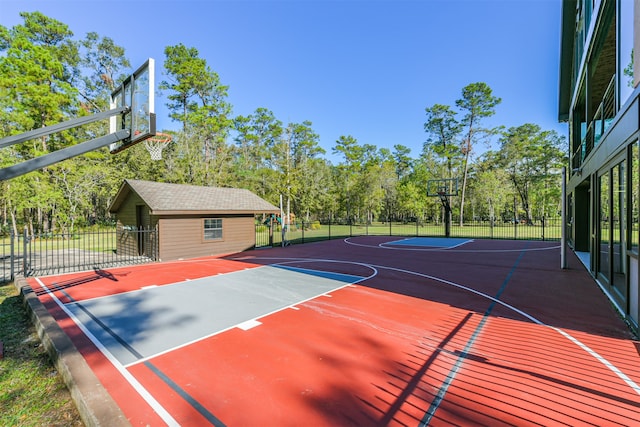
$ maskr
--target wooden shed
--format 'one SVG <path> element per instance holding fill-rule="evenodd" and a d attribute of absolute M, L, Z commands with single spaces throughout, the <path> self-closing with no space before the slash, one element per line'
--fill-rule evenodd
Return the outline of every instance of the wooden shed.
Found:
<path fill-rule="evenodd" d="M 123 182 L 109 209 L 117 217 L 117 252 L 122 253 L 143 255 L 162 260 L 171 260 L 238 252 L 255 247 L 255 214 L 279 213 L 279 209 L 248 190 L 243 189 L 207 187 L 181 184 L 174 184 L 128 179 Z"/>

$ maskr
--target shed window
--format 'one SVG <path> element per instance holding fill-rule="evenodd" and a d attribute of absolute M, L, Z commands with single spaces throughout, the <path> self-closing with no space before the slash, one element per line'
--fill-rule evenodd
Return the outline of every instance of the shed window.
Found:
<path fill-rule="evenodd" d="M 222 219 L 204 219 L 204 240 L 218 240 L 222 239 Z"/>

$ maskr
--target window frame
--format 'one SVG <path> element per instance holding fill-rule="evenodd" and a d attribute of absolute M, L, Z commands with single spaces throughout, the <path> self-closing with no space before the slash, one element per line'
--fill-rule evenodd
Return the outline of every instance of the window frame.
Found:
<path fill-rule="evenodd" d="M 203 232 L 202 236 L 203 242 L 218 242 L 224 240 L 224 223 L 222 218 L 202 218 L 202 228 Z M 207 236 L 211 231 L 216 232 L 213 237 Z M 211 226 L 213 222 L 218 222 L 213 224 L 215 226 Z"/>

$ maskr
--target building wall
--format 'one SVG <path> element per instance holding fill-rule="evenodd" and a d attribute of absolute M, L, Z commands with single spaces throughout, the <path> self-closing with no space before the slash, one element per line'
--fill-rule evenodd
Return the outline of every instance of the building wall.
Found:
<path fill-rule="evenodd" d="M 135 193 L 131 192 L 125 201 L 120 207 L 117 213 L 118 224 L 128 227 L 137 227 L 136 220 L 136 205 L 145 205 L 144 201 Z M 149 217 L 147 213 L 147 220 Z"/>
<path fill-rule="evenodd" d="M 608 0 L 604 1 L 578 0 L 584 19 L 584 33 L 576 33 L 576 23 L 580 20 L 563 20 L 563 31 L 576 39 L 573 51 L 563 51 L 563 55 L 573 55 L 572 74 L 575 78 L 571 87 L 563 87 L 571 97 L 569 116 L 572 160 L 567 188 L 570 209 L 569 228 L 570 244 L 575 250 L 590 252 L 590 271 L 602 289 L 637 330 L 640 316 L 640 276 L 638 272 L 640 204 L 640 92 L 638 87 L 640 43 L 636 34 L 640 34 L 640 0 Z M 615 102 L 610 102 L 603 88 L 615 76 Z M 633 82 L 628 74 L 631 49 L 634 45 Z M 577 9 L 566 1 L 565 8 L 570 14 Z M 600 132 L 589 133 L 594 129 L 604 129 Z M 605 109 L 612 104 L 613 112 Z"/>
<path fill-rule="evenodd" d="M 118 254 L 130 256 L 144 255 L 155 258 L 155 254 L 156 242 L 153 234 L 139 230 L 151 230 L 155 228 L 156 221 L 150 216 L 148 207 L 140 197 L 136 193 L 131 192 L 117 213 L 117 235 L 116 250 Z"/>
<path fill-rule="evenodd" d="M 253 248 L 255 244 L 255 224 L 253 215 L 219 215 L 211 214 L 204 216 L 200 215 L 192 216 L 162 216 L 158 218 L 159 242 L 159 248 L 160 259 L 164 261 L 177 259 L 216 255 L 239 252 Z M 204 240 L 204 218 L 222 218 L 222 240 Z"/>

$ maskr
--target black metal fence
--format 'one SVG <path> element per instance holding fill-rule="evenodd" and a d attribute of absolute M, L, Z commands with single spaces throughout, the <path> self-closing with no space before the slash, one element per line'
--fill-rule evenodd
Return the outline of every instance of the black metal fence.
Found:
<path fill-rule="evenodd" d="M 12 235 L 0 238 L 0 282 L 12 281 L 16 275 L 39 276 L 134 264 L 144 263 L 156 260 L 158 252 L 157 243 L 157 231 L 153 229 L 118 229 L 114 228 L 109 229 L 55 234 L 51 233 Z"/>
<path fill-rule="evenodd" d="M 270 226 L 258 221 L 256 227 L 256 248 L 282 245 L 283 240 L 288 244 L 302 243 L 323 240 L 344 238 L 358 236 L 370 236 L 375 235 L 413 237 L 442 237 L 446 235 L 445 223 L 441 222 L 403 221 L 377 222 L 371 223 L 348 221 L 315 220 L 317 221 L 296 221 L 289 225 L 285 226 L 285 234 L 282 233 L 282 228 L 278 223 Z M 548 241 L 560 240 L 562 224 L 560 216 L 551 218 L 546 217 L 529 222 L 514 220 L 479 220 L 465 223 L 461 226 L 454 218 L 450 227 L 450 237 L 456 237 L 486 239 L 549 240 Z"/>
<path fill-rule="evenodd" d="M 33 236 L 26 234 L 0 237 L 0 282 L 11 281 L 18 275 L 28 276 L 57 274 L 150 262 L 159 259 L 158 234 L 156 229 L 115 228 L 60 234 L 43 233 Z M 266 225 L 261 221 L 256 222 L 256 248 L 279 246 L 283 243 L 294 244 L 323 240 L 362 236 L 445 237 L 445 224 L 441 222 L 399 221 L 369 223 L 353 221 L 316 220 L 312 221 L 298 221 L 286 226 L 284 236 L 280 224 Z M 552 218 L 542 218 L 529 223 L 517 221 L 482 221 L 466 222 L 461 226 L 455 220 L 451 222 L 450 237 L 490 239 L 561 240 L 561 218 Z"/>

